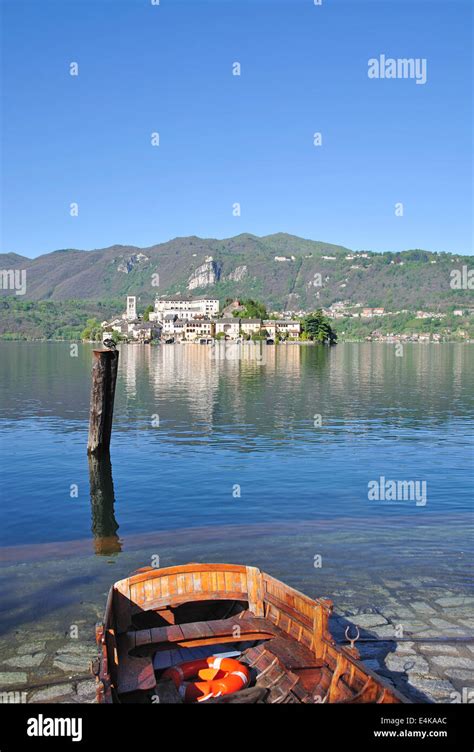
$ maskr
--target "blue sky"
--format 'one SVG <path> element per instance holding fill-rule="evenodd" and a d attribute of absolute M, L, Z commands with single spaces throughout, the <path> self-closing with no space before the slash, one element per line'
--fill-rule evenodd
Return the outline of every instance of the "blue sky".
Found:
<path fill-rule="evenodd" d="M 246 231 L 260 235 L 283 231 L 358 249 L 397 250 L 411 248 L 468 253 L 472 251 L 472 101 L 471 58 L 472 11 L 471 2 L 435 0 L 357 1 L 326 0 L 318 7 L 310 0 L 163 0 L 155 7 L 150 0 L 2 0 L 4 45 L 3 72 L 2 251 L 34 256 L 60 248 L 99 248 L 117 243 L 147 246 L 178 236 L 229 237 Z M 367 74 L 369 57 L 427 58 L 427 84 L 419 85 L 413 80 L 370 80 Z M 77 78 L 68 74 L 71 61 L 80 64 Z M 322 147 L 313 146 L 313 132 L 322 132 Z M 241 77 L 232 76 L 232 63 L 241 62 Z M 151 146 L 151 133 L 160 133 L 160 147 Z M 70 203 L 78 202 L 79 216 L 70 217 Z M 241 204 L 241 217 L 233 216 L 232 205 Z M 403 203 L 403 216 L 394 215 L 397 202 Z"/>

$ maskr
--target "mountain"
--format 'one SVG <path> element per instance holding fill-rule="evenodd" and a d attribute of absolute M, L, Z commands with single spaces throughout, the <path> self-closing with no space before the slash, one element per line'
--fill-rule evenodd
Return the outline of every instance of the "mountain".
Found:
<path fill-rule="evenodd" d="M 22 300 L 46 301 L 123 299 L 126 294 L 138 295 L 143 306 L 154 300 L 155 296 L 176 293 L 213 296 L 218 298 L 251 297 L 265 302 L 270 309 L 285 310 L 315 309 L 342 300 L 369 306 L 383 306 L 388 309 L 413 308 L 441 309 L 467 303 L 471 291 L 450 289 L 450 273 L 452 269 L 472 265 L 472 257 L 410 249 L 399 253 L 356 252 L 338 245 L 278 233 L 262 237 L 246 234 L 223 240 L 200 238 L 195 236 L 178 238 L 147 248 L 117 245 L 92 251 L 70 249 L 60 250 L 31 259 L 13 253 L 0 255 L 0 269 L 26 269 L 26 294 Z M 0 293 L 11 296 L 13 290 L 3 289 Z"/>

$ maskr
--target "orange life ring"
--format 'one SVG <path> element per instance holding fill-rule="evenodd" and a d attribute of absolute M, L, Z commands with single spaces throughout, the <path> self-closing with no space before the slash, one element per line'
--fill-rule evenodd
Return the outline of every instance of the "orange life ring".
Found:
<path fill-rule="evenodd" d="M 167 669 L 162 676 L 163 680 L 168 678 L 172 680 L 185 702 L 202 702 L 213 697 L 217 697 L 233 693 L 246 687 L 250 679 L 250 674 L 247 666 L 234 659 L 212 656 L 207 658 L 186 662 Z M 198 680 L 190 681 L 193 677 L 197 676 Z"/>

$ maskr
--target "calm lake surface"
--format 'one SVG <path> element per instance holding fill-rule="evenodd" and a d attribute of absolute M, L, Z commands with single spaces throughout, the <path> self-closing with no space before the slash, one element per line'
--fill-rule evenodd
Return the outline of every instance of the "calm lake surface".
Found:
<path fill-rule="evenodd" d="M 391 344 L 341 344 L 334 348 L 288 346 L 268 347 L 236 357 L 235 350 L 213 358 L 210 348 L 198 346 L 121 346 L 110 467 L 89 467 L 86 451 L 92 346 L 78 345 L 78 357 L 71 357 L 69 343 L 1 343 L 0 352 L 2 476 L 0 518 L 0 568 L 4 595 L 1 618 L 1 635 L 23 623 L 68 624 L 79 603 L 101 610 L 109 584 L 159 555 L 161 567 L 194 560 L 254 563 L 311 595 L 339 596 L 361 608 L 385 597 L 387 587 L 408 599 L 428 581 L 436 593 L 467 593 L 472 587 L 472 538 L 474 386 L 474 346 L 458 344 L 406 345 L 400 358 Z M 413 500 L 379 501 L 368 499 L 368 483 L 381 478 L 426 482 L 426 505 Z M 322 557 L 322 567 L 314 566 L 316 556 Z"/>

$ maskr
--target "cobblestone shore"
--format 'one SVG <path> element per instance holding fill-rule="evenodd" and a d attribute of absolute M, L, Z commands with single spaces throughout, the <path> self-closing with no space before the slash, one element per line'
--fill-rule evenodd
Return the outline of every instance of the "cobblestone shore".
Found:
<path fill-rule="evenodd" d="M 359 629 L 360 637 L 356 644 L 365 665 L 381 676 L 414 702 L 439 702 L 444 703 L 467 702 L 470 694 L 474 701 L 474 598 L 450 593 L 432 600 L 421 600 L 399 601 L 392 597 L 388 589 L 385 594 L 388 601 L 383 609 L 364 609 L 364 613 L 359 613 L 349 606 L 344 607 L 344 597 L 353 596 L 353 591 L 341 591 L 334 595 L 338 605 L 331 622 L 331 632 L 338 642 L 343 639 L 348 626 L 349 636 L 354 637 Z M 421 592 L 427 596 L 426 580 Z"/>
<path fill-rule="evenodd" d="M 349 626 L 349 637 L 355 636 L 357 626 L 361 635 L 357 645 L 364 663 L 415 702 L 468 702 L 469 692 L 474 699 L 474 598 L 450 593 L 430 599 L 429 585 L 424 581 L 420 590 L 427 599 L 399 600 L 394 598 L 389 589 L 380 588 L 378 595 L 385 598 L 384 609 L 365 607 L 362 613 L 354 604 L 355 591 L 342 589 L 332 594 L 337 605 L 331 621 L 331 631 L 338 642 L 345 642 L 345 631 Z M 95 622 L 101 617 L 100 610 L 92 604 L 83 604 L 84 618 L 78 626 L 79 634 L 88 635 L 87 641 L 37 629 L 18 629 L 13 638 L 0 642 L 0 691 L 9 693 L 5 697 L 28 703 L 95 703 L 95 682 L 88 674 L 90 660 L 97 655 L 93 639 Z"/>

